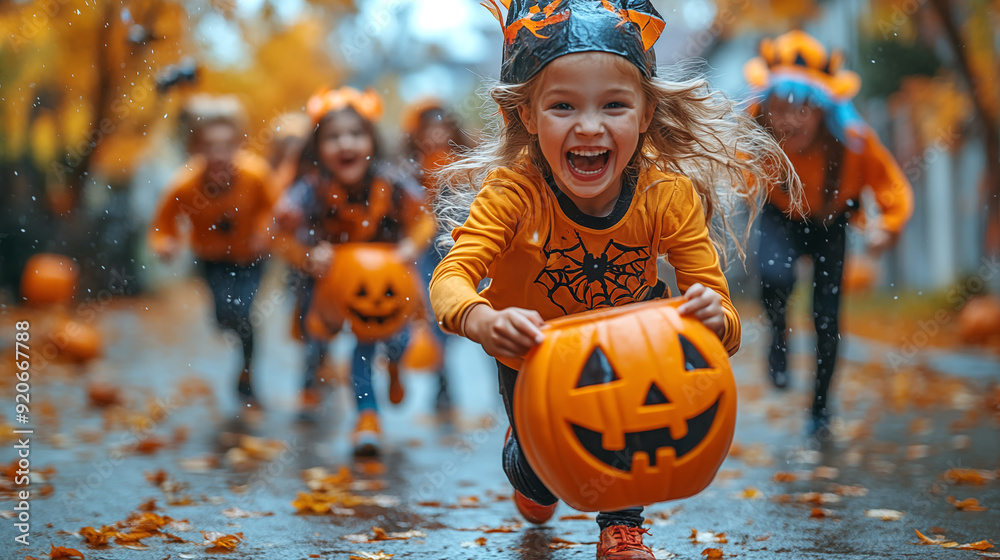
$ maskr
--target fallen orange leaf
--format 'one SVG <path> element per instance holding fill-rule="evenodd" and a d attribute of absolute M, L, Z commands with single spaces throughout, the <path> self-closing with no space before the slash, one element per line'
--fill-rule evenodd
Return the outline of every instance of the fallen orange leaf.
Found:
<path fill-rule="evenodd" d="M 989 508 L 980 505 L 977 499 L 973 498 L 969 498 L 959 501 L 952 496 L 948 496 L 947 501 L 961 511 L 987 511 Z"/>
<path fill-rule="evenodd" d="M 781 471 L 777 471 L 772 477 L 773 482 L 778 483 L 789 483 L 797 481 L 797 475 L 793 473 L 789 472 Z"/>
<path fill-rule="evenodd" d="M 381 550 L 376 553 L 373 553 L 356 551 L 349 556 L 349 560 L 388 560 L 393 558 L 394 554 L 388 554 Z"/>
<path fill-rule="evenodd" d="M 939 544 L 944 541 L 944 537 L 939 535 L 939 538 L 933 539 L 930 538 L 921 533 L 919 530 L 914 530 L 920 541 L 920 542 L 916 544 L 926 545 L 934 545 Z"/>
<path fill-rule="evenodd" d="M 709 559 L 719 559 L 723 558 L 723 553 L 721 549 L 711 548 L 707 548 L 702 551 L 701 555 Z"/>
<path fill-rule="evenodd" d="M 840 496 L 851 497 L 862 497 L 868 495 L 868 489 L 859 485 L 842 485 L 836 484 L 832 486 L 832 492 Z"/>
<path fill-rule="evenodd" d="M 481 528 L 482 532 L 487 533 L 512 533 L 518 531 L 521 527 L 520 523 L 514 525 L 504 526 L 503 525 L 493 528 Z"/>
<path fill-rule="evenodd" d="M 956 484 L 962 484 L 983 485 L 997 476 L 992 471 L 964 468 L 954 468 L 946 471 L 943 476 L 947 480 Z"/>
<path fill-rule="evenodd" d="M 993 549 L 993 545 L 989 541 L 985 540 L 981 540 L 974 543 L 970 543 L 961 545 L 955 548 L 961 550 L 977 550 L 981 551 Z"/>
<path fill-rule="evenodd" d="M 694 543 L 704 543 L 711 542 L 723 544 L 728 543 L 728 541 L 725 533 L 719 533 L 717 534 L 709 532 L 702 532 L 695 529 L 693 529 L 689 538 Z"/>
<path fill-rule="evenodd" d="M 358 463 L 357 466 L 359 471 L 364 474 L 384 474 L 386 471 L 386 466 L 381 462 L 372 460 L 374 461 L 366 461 Z"/>
<path fill-rule="evenodd" d="M 559 518 L 560 521 L 577 520 L 583 520 L 587 521 L 591 520 L 591 517 L 585 514 L 578 514 L 574 515 L 566 515 Z"/>
<path fill-rule="evenodd" d="M 832 511 L 824 508 L 814 507 L 811 510 L 809 517 L 813 519 L 823 519 L 832 515 Z"/>
<path fill-rule="evenodd" d="M 160 486 L 169 479 L 168 475 L 165 470 L 161 469 L 151 473 L 149 472 L 145 473 L 145 477 L 148 482 L 155 486 Z"/>
<path fill-rule="evenodd" d="M 79 532 L 86 541 L 89 546 L 105 546 L 109 544 L 109 539 L 113 538 L 117 535 L 117 531 L 110 527 L 104 526 L 100 531 L 90 526 L 81 528 Z"/>
<path fill-rule="evenodd" d="M 137 443 L 135 447 L 136 452 L 147 455 L 154 454 L 167 445 L 166 441 L 156 436 L 148 436 Z"/>
<path fill-rule="evenodd" d="M 202 531 L 202 535 L 208 543 L 206 552 L 211 553 L 218 553 L 229 552 L 235 549 L 243 540 L 243 533 L 229 534 L 224 534 L 217 532 L 208 532 Z"/>
<path fill-rule="evenodd" d="M 82 560 L 85 558 L 82 553 L 75 549 L 63 547 L 56 547 L 55 545 L 51 545 L 50 558 L 53 560 L 67 558 L 71 559 L 74 558 L 78 558 Z"/>
<path fill-rule="evenodd" d="M 562 550 L 584 545 L 592 545 L 598 543 L 579 543 L 557 537 L 553 537 L 548 545 L 550 549 L 555 550 Z"/>

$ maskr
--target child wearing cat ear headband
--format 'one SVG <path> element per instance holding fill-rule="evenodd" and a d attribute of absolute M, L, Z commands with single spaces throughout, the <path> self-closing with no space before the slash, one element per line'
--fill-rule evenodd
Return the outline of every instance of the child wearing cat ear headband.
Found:
<path fill-rule="evenodd" d="M 542 524 L 552 517 L 558 499 L 541 482 L 521 451 L 512 408 L 514 386 L 523 355 L 542 340 L 543 321 L 599 307 L 617 306 L 665 295 L 665 285 L 657 280 L 657 258 L 664 255 L 676 271 L 677 283 L 686 301 L 678 310 L 714 331 L 731 354 L 740 347 L 740 322 L 719 263 L 729 225 L 723 203 L 739 197 L 755 212 L 764 185 L 788 174 L 787 160 L 775 141 L 731 100 L 709 88 L 705 79 L 674 81 L 658 77 L 652 47 L 666 23 L 647 0 L 556 0 L 505 2 L 506 19 L 498 5 L 489 6 L 502 24 L 505 39 L 501 79 L 490 91 L 500 110 L 491 136 L 442 172 L 439 219 L 448 225 L 450 250 L 435 271 L 431 286 L 431 303 L 442 327 L 479 343 L 498 360 L 499 384 L 512 426 L 503 450 L 503 466 L 515 490 L 514 503 L 527 520 Z M 596 555 L 607 560 L 654 558 L 643 542 L 642 507 L 598 514 L 601 533 Z M 475 288 L 487 276 L 492 282 L 481 294 Z M 793 176 L 789 182 L 794 197 L 799 188 Z M 622 254 L 634 265 L 620 265 Z"/>

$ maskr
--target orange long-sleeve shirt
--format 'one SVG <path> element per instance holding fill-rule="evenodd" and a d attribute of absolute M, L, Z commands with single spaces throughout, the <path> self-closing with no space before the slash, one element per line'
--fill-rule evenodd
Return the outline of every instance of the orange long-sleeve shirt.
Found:
<path fill-rule="evenodd" d="M 206 176 L 205 160 L 198 156 L 193 157 L 175 177 L 155 216 L 150 228 L 150 242 L 155 251 L 180 241 L 182 234 L 180 222 L 183 217 L 190 223 L 190 242 L 193 251 L 200 259 L 248 264 L 265 254 L 273 200 L 269 183 L 269 167 L 264 160 L 247 152 L 238 152 L 233 163 L 235 171 L 228 186 L 214 186 Z"/>
<path fill-rule="evenodd" d="M 860 193 L 865 186 L 871 187 L 882 212 L 883 224 L 888 231 L 895 233 L 900 232 L 913 212 L 913 198 L 912 187 L 893 157 L 869 128 L 863 139 L 863 147 L 857 152 L 845 148 L 838 179 L 833 193 L 826 193 L 826 157 L 821 147 L 817 146 L 802 153 L 786 153 L 803 184 L 807 207 L 790 215 L 795 220 L 816 219 L 825 222 L 831 221 L 848 209 L 849 202 L 859 203 Z M 790 206 L 788 194 L 781 189 L 772 187 L 769 196 L 770 202 L 787 213 Z"/>
<path fill-rule="evenodd" d="M 482 302 L 496 309 L 519 307 L 536 310 L 546 320 L 599 307 L 616 306 L 644 300 L 656 283 L 656 257 L 664 254 L 676 271 L 677 285 L 683 292 L 697 282 L 721 294 L 726 326 L 721 340 L 731 355 L 739 348 L 741 332 L 739 316 L 730 299 L 728 285 L 720 267 L 718 255 L 710 241 L 701 200 L 688 178 L 654 169 L 643 171 L 634 183 L 626 182 L 612 214 L 602 218 L 584 215 L 554 185 L 537 175 L 527 176 L 502 167 L 489 176 L 472 205 L 467 222 L 452 232 L 455 245 L 435 270 L 430 286 L 431 306 L 445 330 L 459 333 L 465 313 L 474 305 Z M 475 290 L 481 280 L 490 277 L 492 283 L 480 294 Z M 504 364 L 518 369 L 522 360 L 503 359 Z"/>
<path fill-rule="evenodd" d="M 285 191 L 278 206 L 282 209 L 276 219 L 281 231 L 277 240 L 282 254 L 295 266 L 303 267 L 309 249 L 322 240 L 333 243 L 356 242 L 398 242 L 407 237 L 420 250 L 427 245 L 436 231 L 434 219 L 426 210 L 416 186 L 411 188 L 377 175 L 364 195 L 354 197 L 339 185 L 331 184 L 320 190 L 312 178 L 301 180 Z"/>

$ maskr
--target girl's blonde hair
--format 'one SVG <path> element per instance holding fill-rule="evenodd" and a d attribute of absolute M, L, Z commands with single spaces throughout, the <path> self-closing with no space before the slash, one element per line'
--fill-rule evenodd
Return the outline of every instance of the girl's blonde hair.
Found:
<path fill-rule="evenodd" d="M 656 166 L 665 171 L 681 174 L 689 178 L 700 196 L 710 226 L 710 237 L 724 264 L 727 259 L 727 238 L 732 239 L 741 261 L 745 259 L 744 245 L 752 223 L 771 184 L 786 184 L 794 208 L 800 205 L 802 186 L 786 155 L 773 137 L 739 104 L 720 91 L 711 89 L 705 77 L 679 78 L 692 73 L 683 66 L 659 69 L 660 77 L 647 77 L 623 59 L 623 63 L 634 70 L 640 79 L 647 103 L 655 103 L 652 121 L 646 133 L 640 135 L 639 147 L 625 172 L 634 173 Z M 490 172 L 499 167 L 530 175 L 550 173 L 536 137 L 529 133 L 519 115 L 517 106 L 530 106 L 544 69 L 524 84 L 493 84 L 487 94 L 500 108 L 493 118 L 481 144 L 438 172 L 441 188 L 435 206 L 443 231 L 438 244 L 447 249 L 452 243 L 450 231 L 464 223 L 472 201 Z M 743 235 L 738 235 L 731 222 L 739 201 L 745 203 L 748 219 Z"/>

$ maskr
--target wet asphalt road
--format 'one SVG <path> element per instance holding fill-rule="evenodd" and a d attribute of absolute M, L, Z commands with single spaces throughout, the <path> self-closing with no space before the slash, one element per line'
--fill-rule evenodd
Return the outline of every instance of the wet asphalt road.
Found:
<path fill-rule="evenodd" d="M 0 518 L 0 559 L 47 558 L 51 544 L 79 549 L 87 559 L 240 558 L 294 559 L 337 558 L 381 551 L 399 558 L 493 558 L 544 559 L 593 558 L 598 526 L 564 505 L 544 528 L 520 524 L 498 457 L 507 422 L 498 393 L 493 362 L 473 345 L 459 340 L 449 347 L 450 378 L 458 409 L 452 423 L 432 415 L 435 379 L 417 372 L 406 376 L 407 399 L 399 408 L 387 405 L 384 374 L 375 381 L 384 410 L 385 452 L 379 464 L 354 462 L 348 439 L 355 413 L 343 386 L 332 391 L 322 423 L 311 428 L 295 422 L 301 350 L 288 336 L 289 301 L 272 282 L 257 299 L 273 304 L 257 346 L 257 385 L 269 412 L 256 421 L 238 413 L 232 388 L 237 344 L 214 331 L 204 296 L 189 293 L 198 284 L 188 282 L 149 299 L 115 301 L 97 320 L 107 343 L 106 356 L 85 366 L 49 365 L 33 377 L 32 470 L 54 467 L 55 472 L 33 482 L 33 496 L 51 484 L 52 495 L 32 499 L 30 547 L 15 544 L 14 519 Z M 840 402 L 835 441 L 815 451 L 803 436 L 810 359 L 796 356 L 794 389 L 779 395 L 763 385 L 763 338 L 758 324 L 748 316 L 744 348 L 732 362 L 741 394 L 735 447 L 712 486 L 695 498 L 647 507 L 647 542 L 660 558 L 701 558 L 708 547 L 735 558 L 981 558 L 980 552 L 917 545 L 916 529 L 929 536 L 934 530 L 961 544 L 992 539 L 1000 553 L 1000 426 L 996 409 L 1000 361 L 981 354 L 974 357 L 975 370 L 961 376 L 967 357 L 934 357 L 954 366 L 948 375 L 913 367 L 897 371 L 871 365 L 873 345 L 848 340 L 843 354 L 867 361 L 844 361 L 835 389 Z M 176 522 L 162 528 L 183 543 L 154 535 L 141 541 L 146 548 L 87 547 L 78 530 L 123 521 L 143 505 Z M 353 481 L 338 487 L 360 503 L 343 503 L 324 515 L 299 515 L 291 502 L 308 489 L 302 471 L 319 466 L 333 473 L 347 465 Z M 121 387 L 122 405 L 100 410 L 88 404 L 87 385 L 99 378 Z M 232 553 L 210 551 L 201 530 L 244 535 Z M 412 531 L 407 539 L 365 543 L 349 535 L 372 535 L 373 526 L 394 534 Z M 975 469 L 988 480 L 977 486 L 944 474 L 955 468 Z M 977 499 L 988 511 L 959 511 L 947 497 Z M 3 347 L 7 346 L 18 311 L 9 309 L 2 314 Z M 903 512 L 895 522 L 865 516 L 873 508 Z M 4 465 L 14 460 L 13 442 L 5 442 L 0 452 Z M 0 388 L 4 409 L 13 408 L 13 388 Z M 11 511 L 16 504 L 5 496 L 0 511 Z M 346 340 L 334 347 L 343 357 Z"/>

